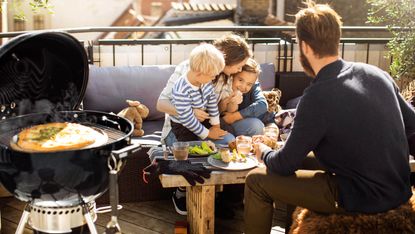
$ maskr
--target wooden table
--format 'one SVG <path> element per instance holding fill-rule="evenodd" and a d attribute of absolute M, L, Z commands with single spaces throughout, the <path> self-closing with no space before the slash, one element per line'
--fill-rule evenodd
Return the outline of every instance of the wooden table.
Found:
<path fill-rule="evenodd" d="M 214 233 L 215 195 L 215 191 L 222 190 L 222 185 L 231 184 L 244 184 L 247 175 L 252 169 L 248 170 L 238 171 L 212 171 L 211 178 L 205 180 L 205 184 L 197 184 L 196 186 L 192 186 L 180 175 L 166 175 L 164 174 L 159 176 L 162 186 L 166 188 L 169 187 L 186 187 L 187 214 L 187 218 L 190 228 L 190 233 L 201 234 L 207 233 L 212 234 Z"/>

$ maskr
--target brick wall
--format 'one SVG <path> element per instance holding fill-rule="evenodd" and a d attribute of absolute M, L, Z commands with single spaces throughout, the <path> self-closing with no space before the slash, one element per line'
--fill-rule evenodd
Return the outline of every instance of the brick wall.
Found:
<path fill-rule="evenodd" d="M 271 3 L 271 13 L 275 15 L 275 8 L 276 0 L 240 0 L 240 4 L 238 5 L 235 17 L 236 22 L 242 25 L 263 25 L 264 20 L 268 13 L 269 5 Z M 367 12 L 368 6 L 366 2 L 361 0 L 338 0 L 334 1 L 330 0 L 320 0 L 316 2 L 323 4 L 327 3 L 335 9 L 343 18 L 344 25 L 365 25 L 367 18 Z M 288 22 L 294 22 L 294 16 L 298 11 L 299 9 L 304 7 L 303 0 L 285 0 L 285 11 L 284 20 Z"/>
<path fill-rule="evenodd" d="M 268 14 L 269 0 L 240 0 L 240 3 L 237 8 L 236 15 L 236 22 L 237 22 L 241 25 L 263 25 L 263 23 L 265 19 Z"/>

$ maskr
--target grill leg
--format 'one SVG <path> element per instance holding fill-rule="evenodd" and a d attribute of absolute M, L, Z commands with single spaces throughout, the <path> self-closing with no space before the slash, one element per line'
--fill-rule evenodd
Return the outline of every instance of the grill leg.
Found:
<path fill-rule="evenodd" d="M 90 213 L 88 209 L 87 205 L 84 204 L 82 205 L 83 209 L 83 215 L 87 223 L 90 233 L 91 234 L 97 234 L 97 230 L 95 226 Z"/>
<path fill-rule="evenodd" d="M 25 226 L 29 218 L 30 212 L 30 206 L 31 205 L 27 204 L 26 205 L 23 212 L 22 216 L 20 220 L 17 228 L 15 233 L 18 234 L 22 234 L 24 231 Z"/>

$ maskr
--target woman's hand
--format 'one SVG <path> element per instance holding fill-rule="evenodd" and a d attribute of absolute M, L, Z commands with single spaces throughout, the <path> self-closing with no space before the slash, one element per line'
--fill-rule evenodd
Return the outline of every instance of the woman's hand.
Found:
<path fill-rule="evenodd" d="M 218 126 L 212 126 L 209 130 L 208 138 L 216 140 L 221 139 L 223 139 L 223 135 L 224 137 L 228 132 L 224 130 L 223 130 Z"/>
<path fill-rule="evenodd" d="M 195 115 L 195 117 L 199 120 L 197 121 L 202 122 L 209 118 L 209 114 L 205 111 L 201 109 L 193 109 L 193 111 Z"/>

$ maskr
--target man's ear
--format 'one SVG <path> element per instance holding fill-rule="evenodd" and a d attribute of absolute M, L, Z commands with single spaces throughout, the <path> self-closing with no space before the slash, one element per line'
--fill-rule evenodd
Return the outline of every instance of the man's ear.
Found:
<path fill-rule="evenodd" d="M 300 45 L 303 52 L 308 55 L 310 53 L 311 47 L 304 41 L 300 41 Z"/>
<path fill-rule="evenodd" d="M 301 41 L 300 45 L 302 50 L 303 50 L 304 56 L 305 54 L 308 58 L 311 55 L 316 56 L 315 52 L 314 51 L 310 45 L 304 41 Z"/>

